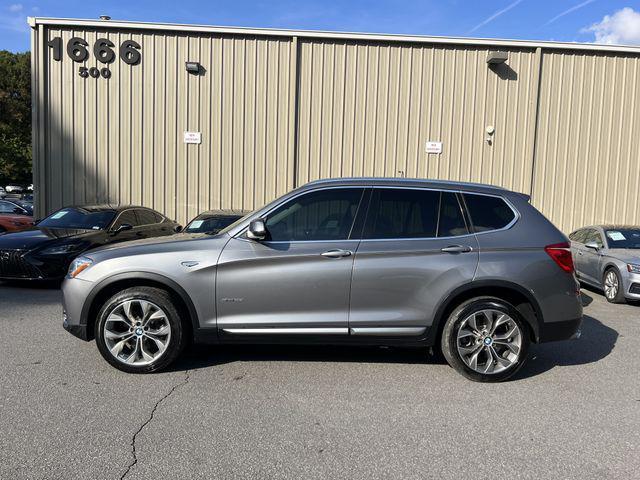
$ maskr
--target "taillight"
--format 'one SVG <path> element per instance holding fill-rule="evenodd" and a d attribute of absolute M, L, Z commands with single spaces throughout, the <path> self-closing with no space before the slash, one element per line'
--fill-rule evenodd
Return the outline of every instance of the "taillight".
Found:
<path fill-rule="evenodd" d="M 574 273 L 574 265 L 572 257 L 570 250 L 570 246 L 568 242 L 559 243 L 550 245 L 544 247 L 545 252 L 551 257 L 560 268 L 566 272 L 570 273 Z"/>

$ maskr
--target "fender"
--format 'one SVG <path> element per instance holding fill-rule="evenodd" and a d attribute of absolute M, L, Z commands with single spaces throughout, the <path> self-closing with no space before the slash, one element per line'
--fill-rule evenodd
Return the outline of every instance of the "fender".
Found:
<path fill-rule="evenodd" d="M 87 297 L 84 303 L 79 321 L 83 325 L 87 325 L 89 312 L 91 306 L 96 296 L 105 288 L 117 282 L 124 280 L 150 280 L 162 284 L 175 293 L 180 297 L 187 307 L 191 320 L 194 334 L 200 329 L 198 316 L 193 302 L 187 292 L 176 282 L 160 274 L 148 272 L 127 272 L 125 273 L 117 274 L 106 278 L 96 284 Z"/>
<path fill-rule="evenodd" d="M 499 279 L 482 279 L 484 280 L 473 281 L 458 287 L 451 291 L 439 304 L 431 327 L 428 331 L 427 340 L 429 344 L 434 344 L 446 320 L 443 315 L 451 305 L 455 298 L 464 293 L 475 289 L 497 287 L 513 290 L 523 295 L 532 306 L 534 310 L 536 317 L 535 321 L 525 317 L 525 319 L 532 329 L 536 340 L 540 339 L 540 324 L 542 321 L 542 312 L 540 306 L 531 292 L 519 284 Z"/>

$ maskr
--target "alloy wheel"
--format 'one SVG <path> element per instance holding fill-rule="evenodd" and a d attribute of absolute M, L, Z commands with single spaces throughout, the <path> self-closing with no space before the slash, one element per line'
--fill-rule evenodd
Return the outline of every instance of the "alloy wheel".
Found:
<path fill-rule="evenodd" d="M 619 286 L 618 278 L 614 271 L 608 271 L 605 277 L 604 288 L 605 295 L 609 300 L 614 299 L 617 295 Z"/>
<path fill-rule="evenodd" d="M 504 371 L 514 366 L 520 357 L 522 346 L 522 333 L 518 325 L 511 316 L 501 311 L 492 309 L 486 309 L 472 313 L 461 322 L 458 329 L 456 342 L 458 354 L 465 364 L 474 371 L 483 374 L 496 374 Z"/>
<path fill-rule="evenodd" d="M 106 346 L 115 359 L 125 364 L 136 366 L 142 366 L 147 365 L 155 361 L 163 355 L 167 349 L 171 338 L 171 327 L 166 313 L 157 305 L 146 300 L 134 299 L 121 302 L 112 309 L 104 324 L 103 333 Z"/>

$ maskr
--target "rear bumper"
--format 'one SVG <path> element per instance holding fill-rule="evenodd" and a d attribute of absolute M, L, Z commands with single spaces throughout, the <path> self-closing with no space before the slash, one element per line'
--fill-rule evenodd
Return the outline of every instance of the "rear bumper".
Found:
<path fill-rule="evenodd" d="M 582 317 L 570 320 L 547 323 L 542 323 L 539 338 L 540 343 L 573 339 L 576 339 L 580 337 L 580 329 L 582 322 Z"/>

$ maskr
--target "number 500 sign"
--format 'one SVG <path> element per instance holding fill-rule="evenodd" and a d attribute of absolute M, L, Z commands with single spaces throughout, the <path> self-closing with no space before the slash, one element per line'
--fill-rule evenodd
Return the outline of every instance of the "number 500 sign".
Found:
<path fill-rule="evenodd" d="M 75 62 L 81 63 L 86 61 L 90 57 L 89 46 L 88 42 L 82 38 L 78 37 L 73 37 L 67 42 L 66 49 L 67 55 Z M 98 38 L 93 45 L 93 54 L 96 59 L 102 63 L 108 65 L 116 59 L 115 44 L 106 38 Z M 125 64 L 134 65 L 140 63 L 141 59 L 140 45 L 136 42 L 132 40 L 124 40 L 119 47 L 119 57 Z M 112 75 L 108 67 L 98 69 L 97 67 L 79 67 L 79 75 L 84 78 L 90 76 L 96 78 L 101 77 L 108 78 Z M 54 61 L 62 61 L 62 37 L 55 37 L 46 43 L 52 50 Z"/>

